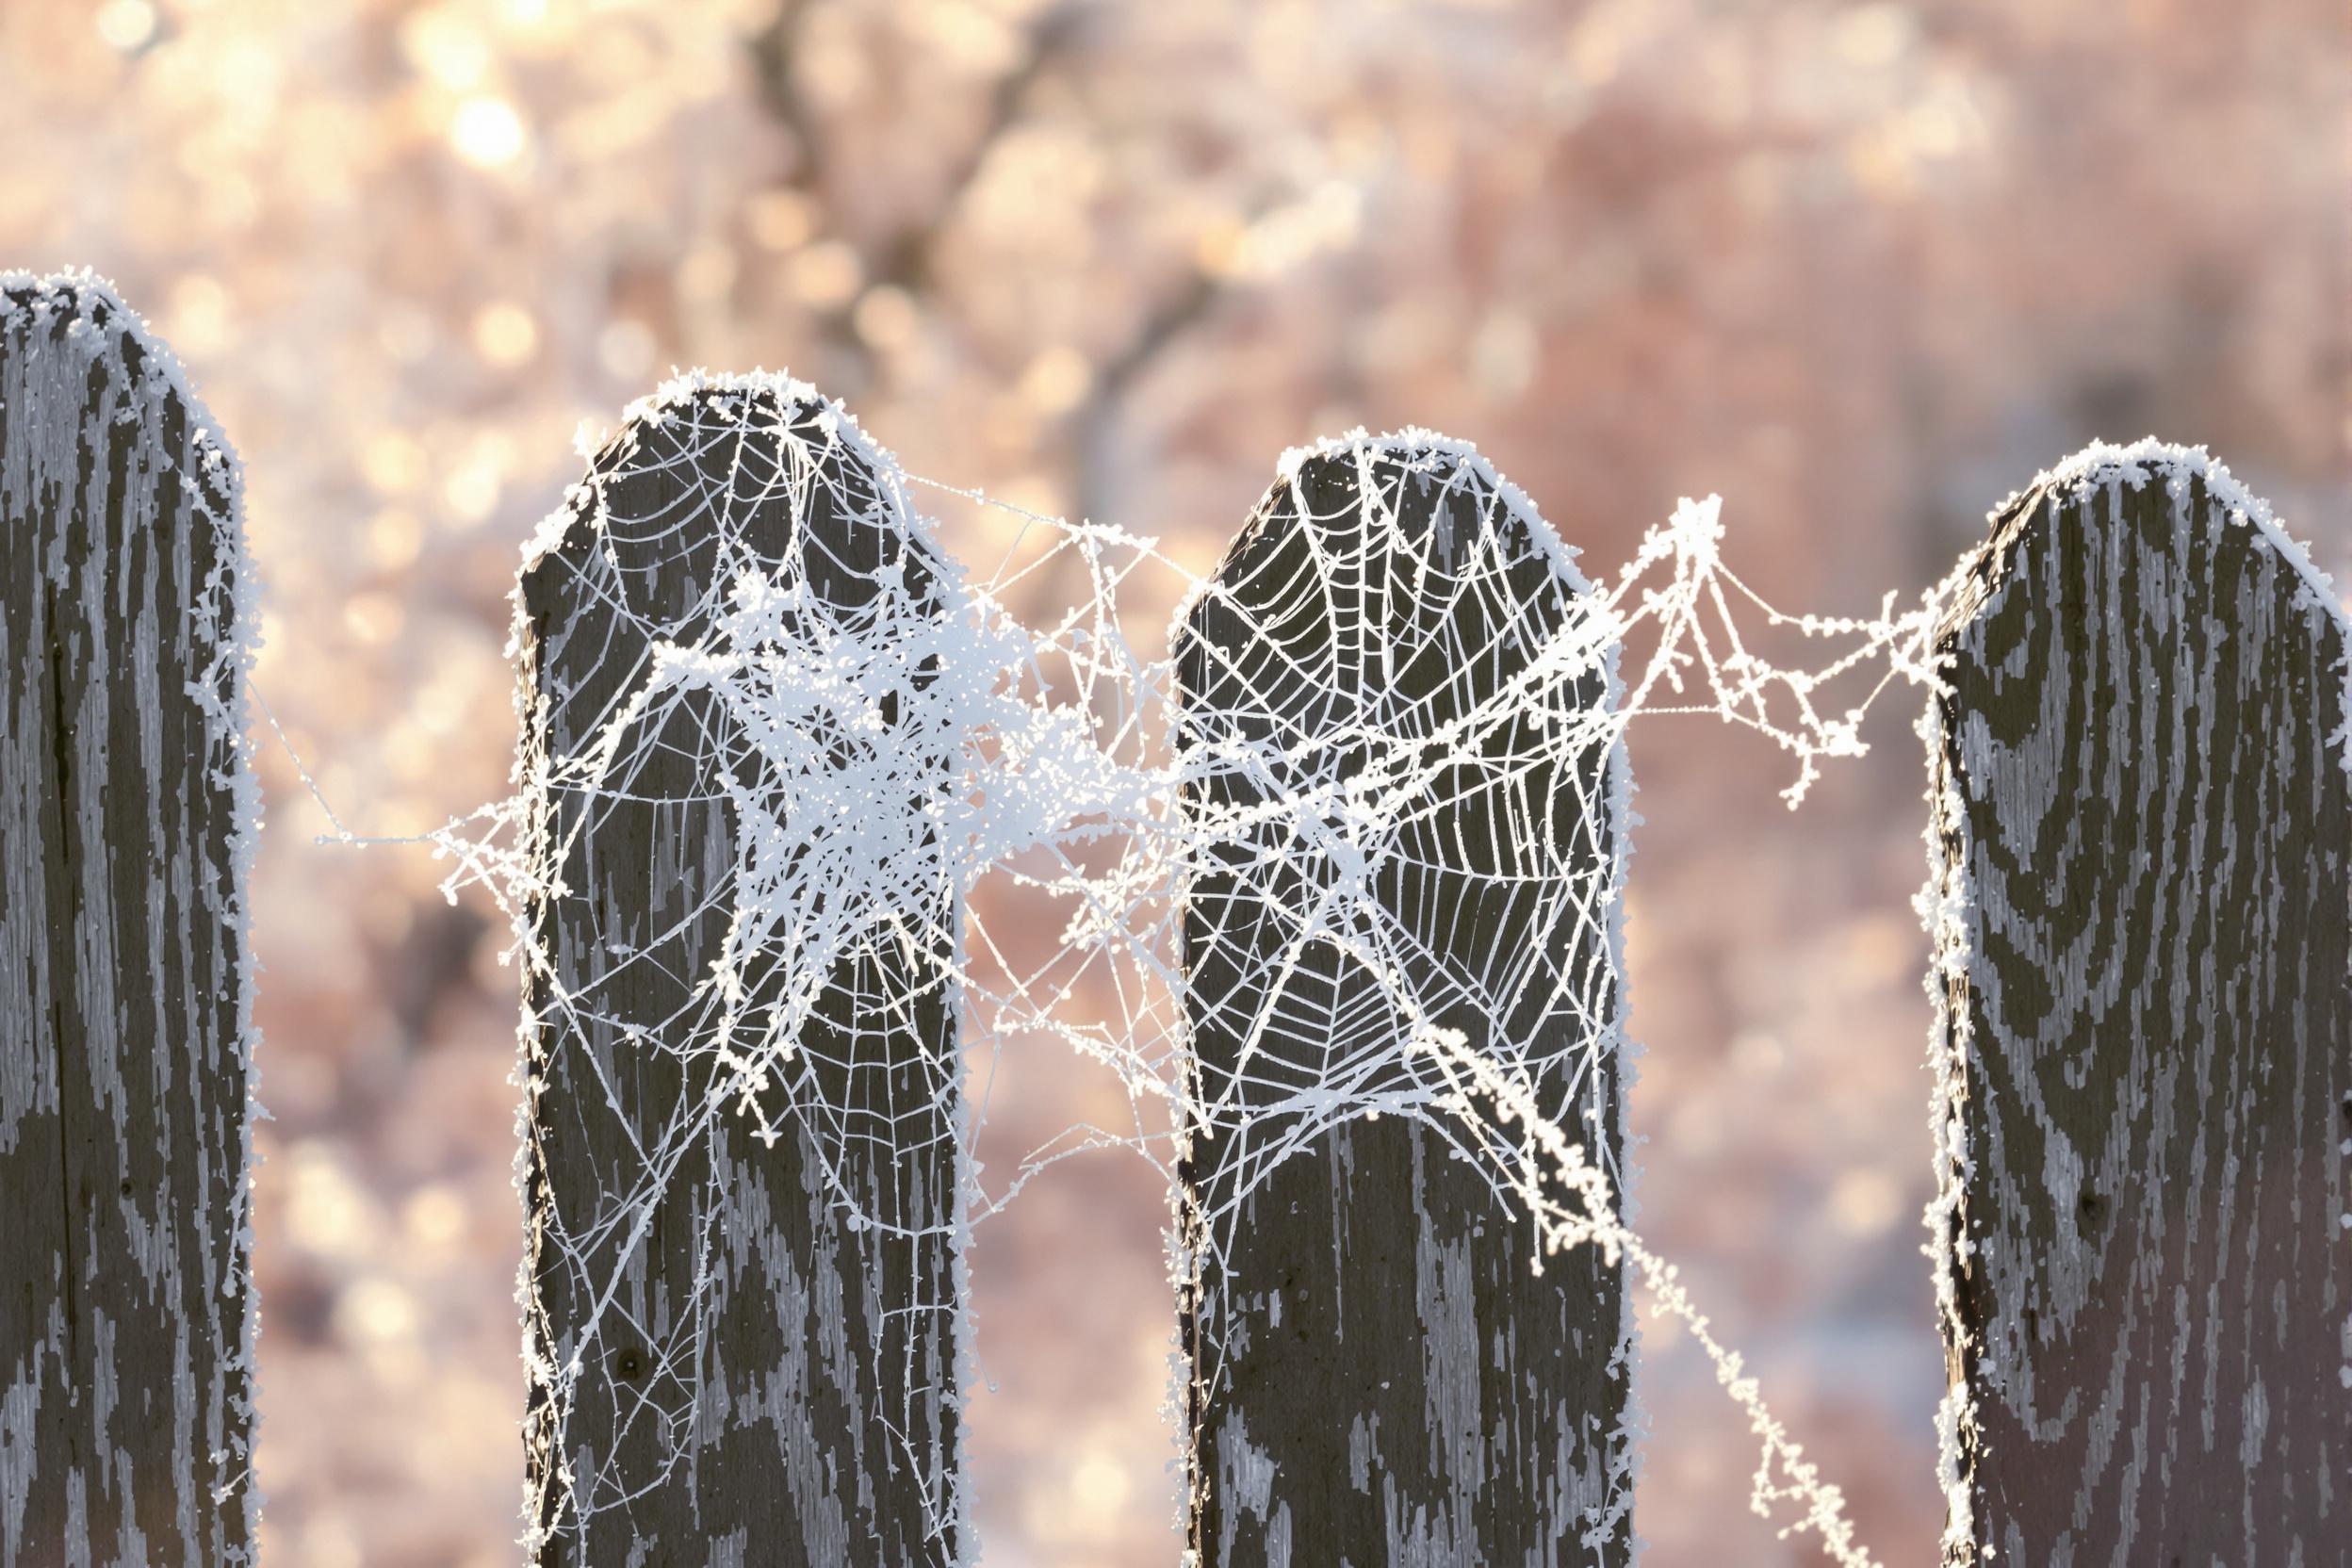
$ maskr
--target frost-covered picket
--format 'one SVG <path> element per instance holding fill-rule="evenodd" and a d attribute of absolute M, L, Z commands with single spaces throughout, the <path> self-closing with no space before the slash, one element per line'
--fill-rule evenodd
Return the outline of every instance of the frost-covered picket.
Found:
<path fill-rule="evenodd" d="M 526 988 L 522 1184 L 530 1233 L 522 1282 L 530 1373 L 529 1544 L 539 1568 L 638 1562 L 947 1564 L 959 1560 L 962 1157 L 952 986 L 959 896 L 935 813 L 958 740 L 939 637 L 955 587 L 907 503 L 895 467 L 826 400 L 781 377 L 681 382 L 634 409 L 531 550 L 514 600 L 522 677 Z"/>
<path fill-rule="evenodd" d="M 1193 1551 L 1203 1568 L 1279 1562 L 1625 1562 L 1632 1534 L 1627 1409 L 1632 1331 L 1621 1263 L 1590 1247 L 1534 1269 L 1544 1250 L 1536 1220 L 1504 1182 L 1515 1135 L 1486 1103 L 1462 1102 L 1437 1042 L 1510 1072 L 1623 1190 L 1618 958 L 1627 780 L 1618 727 L 1615 623 L 1533 505 L 1466 447 L 1411 432 L 1296 452 L 1188 612 L 1175 653 L 1183 701 L 1183 786 L 1196 812 L 1224 829 L 1200 845 L 1185 895 L 1184 951 L 1197 1118 L 1184 1159 Z"/>
<path fill-rule="evenodd" d="M 2202 452 L 2150 443 L 2086 449 L 2000 508 L 1989 542 L 1956 573 L 1942 639 L 1950 685 L 1929 714 L 1933 873 L 1925 903 L 1936 941 L 1937 1280 L 1952 1381 L 1943 1413 L 1950 1562 L 2224 1562 L 2260 1566 L 2342 1560 L 2352 1534 L 2352 734 L 2347 619 L 2331 587 L 2262 504 Z"/>
<path fill-rule="evenodd" d="M 0 275 L 0 1568 L 249 1563 L 254 1536 L 249 1184 L 253 974 L 244 896 L 258 811 L 243 722 L 253 615 L 237 462 L 174 360 L 106 286 L 93 277 Z"/>

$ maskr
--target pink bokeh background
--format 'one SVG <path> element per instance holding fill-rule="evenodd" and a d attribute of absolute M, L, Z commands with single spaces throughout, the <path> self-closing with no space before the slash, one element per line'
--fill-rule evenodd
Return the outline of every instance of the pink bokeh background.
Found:
<path fill-rule="evenodd" d="M 1684 495 L 1723 494 L 1732 565 L 1784 609 L 1860 614 L 1936 581 L 2003 495 L 2093 436 L 2210 443 L 2340 577 L 2346 571 L 2346 11 L 2334 0 L 1256 0 L 1149 6 L 1008 0 L 9 0 L 0 10 L 0 268 L 96 267 L 175 345 L 248 464 L 251 541 L 269 589 L 258 687 L 340 816 L 361 833 L 414 833 L 503 793 L 514 741 L 505 601 L 522 542 L 581 466 L 572 443 L 678 365 L 787 368 L 840 397 L 918 474 L 1149 534 L 1205 569 L 1292 444 L 1354 425 L 1426 424 L 1474 440 L 1604 572 Z M 1929 1418 L 1942 1381 L 1919 1215 L 1929 1192 L 1919 750 L 1900 692 L 1800 813 L 1782 808 L 1788 760 L 1718 725 L 1663 718 L 1633 733 L 1642 814 L 1629 921 L 1643 1227 L 1671 1256 L 1889 1563 L 1929 1563 L 1940 1523 Z M 258 1192 L 265 1561 L 314 1568 L 483 1568 L 514 1563 L 521 1463 L 514 1147 L 515 984 L 494 910 L 436 893 L 446 868 L 416 849 L 319 847 L 323 820 L 274 740 L 259 755 L 271 814 L 256 885 L 266 1124 Z M 1004 1568 L 1174 1564 L 1164 1191 L 1144 1162 L 1113 1152 L 1061 1164 L 983 1228 L 973 1263 L 984 1371 L 971 1438 L 982 1549 Z M 1653 1419 L 1639 1518 L 1655 1565 L 1813 1561 L 1745 1510 L 1751 1441 L 1687 1339 L 1653 1323 L 1641 1375 Z M 1048 1046 L 1002 1054 L 984 1153 L 1004 1165 L 1055 1129 L 1124 1109 L 1120 1086 Z M 1004 547 L 988 512 L 942 504 L 947 547 L 977 564 Z"/>

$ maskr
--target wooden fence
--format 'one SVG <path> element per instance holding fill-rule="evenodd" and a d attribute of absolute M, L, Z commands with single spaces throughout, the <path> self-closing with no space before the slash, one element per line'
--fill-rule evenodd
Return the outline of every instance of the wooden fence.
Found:
<path fill-rule="evenodd" d="M 964 1372 L 955 890 L 920 823 L 893 838 L 890 908 L 819 910 L 828 838 L 949 767 L 902 704 L 783 740 L 665 662 L 730 612 L 746 569 L 789 590 L 773 626 L 902 668 L 902 698 L 944 672 L 889 640 L 958 592 L 883 457 L 809 389 L 770 379 L 717 384 L 642 411 L 604 448 L 526 568 L 518 596 L 533 945 L 526 988 L 530 1541 L 535 1564 L 954 1563 L 967 1555 L 957 1393 Z M 2190 453 L 2089 451 L 2011 500 L 1949 586 L 1944 688 L 1930 704 L 1938 1294 L 1949 1363 L 1947 1563 L 2342 1561 L 2352 1516 L 2352 672 L 2343 611 L 2264 509 Z M 1613 1168 L 1624 1140 L 1612 919 L 1624 885 L 1623 746 L 1542 740 L 1616 699 L 1605 666 L 1526 708 L 1494 702 L 1588 592 L 1540 517 L 1466 452 L 1417 434 L 1308 455 L 1267 493 L 1176 638 L 1180 752 L 1238 743 L 1261 766 L 1191 770 L 1183 809 L 1248 823 L 1191 868 L 1181 928 L 1192 1102 L 1252 1114 L 1195 1117 L 1181 1167 L 1194 1550 L 1200 1566 L 1626 1562 L 1635 1521 L 1625 1422 L 1632 1361 L 1625 1279 L 1593 1249 L 1530 1272 L 1535 1233 L 1423 1119 L 1313 1122 L 1318 1089 L 1405 1094 L 1403 1030 L 1446 1027 L 1512 1070 Z M 0 1567 L 251 1560 L 250 1014 L 243 876 L 253 799 L 242 725 L 245 580 L 235 467 L 163 350 L 94 282 L 0 279 Z M 1396 818 L 1382 854 L 1300 853 L 1296 804 L 1361 769 L 1375 747 L 1416 754 L 1444 737 L 1464 764 Z M 1348 947 L 1302 940 L 1299 910 L 1344 875 L 1412 942 L 1412 1009 Z M 758 939 L 740 929 L 745 845 L 772 839 Z M 776 1074 L 792 1080 L 781 1120 L 743 1113 Z"/>

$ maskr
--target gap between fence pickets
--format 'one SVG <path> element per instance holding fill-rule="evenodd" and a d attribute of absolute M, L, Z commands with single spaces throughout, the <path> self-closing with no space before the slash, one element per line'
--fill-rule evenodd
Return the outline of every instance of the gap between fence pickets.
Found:
<path fill-rule="evenodd" d="M 2325 770 L 2331 751 L 2336 768 L 2352 779 L 2352 615 L 2307 548 L 2290 534 L 2267 502 L 2253 494 L 2202 447 L 2181 447 L 2148 437 L 2125 447 L 2098 442 L 2037 477 L 1991 511 L 1996 537 L 1965 556 L 1937 592 L 1953 635 L 1992 614 L 2008 595 L 2026 591 L 2005 570 L 1997 588 L 1974 580 L 1981 560 L 2001 541 L 1998 526 L 2029 497 L 2037 498 L 2033 513 L 2018 513 L 2017 528 L 2035 518 L 2055 521 L 2065 506 L 2080 508 L 2087 528 L 2092 503 L 2105 499 L 2111 528 L 2122 531 L 2121 496 L 2160 485 L 2192 550 L 2208 545 L 2185 532 L 2195 485 L 2225 529 L 2246 529 L 2254 549 L 2278 561 L 2293 575 L 2289 611 L 2301 614 L 2322 638 L 2331 630 L 2340 650 L 2335 678 L 2335 727 L 2324 733 L 2313 764 Z M 1974 1251 L 1964 1220 L 1969 1180 L 1978 1161 L 1970 1144 L 1969 1064 L 1977 1048 L 1969 1008 L 1953 1004 L 1978 956 L 1971 917 L 1971 828 L 1958 776 L 1946 766 L 1937 702 L 1931 696 L 1918 726 L 1928 760 L 1927 880 L 1915 902 L 1936 956 L 1925 982 L 1935 1011 L 1931 1028 L 1931 1136 L 1939 1188 L 1926 1214 L 1938 1314 L 1952 1356 L 1977 1341 L 1963 1311 L 1956 1267 Z M 1954 1372 L 1936 1414 L 1938 1483 L 1948 1505 L 1942 1548 L 1948 1562 L 1973 1560 L 1998 1544 L 1980 1541 L 1964 1432 L 1975 1424 L 1969 1383 Z M 2342 1324 L 2343 1360 L 2333 1380 L 2352 1391 L 2352 1316 Z M 2352 1137 L 2330 1150 L 2333 1135 L 2322 1131 L 2311 1145 L 2322 1155 L 2352 1156 Z M 2352 1211 L 2331 1217 L 2334 1246 L 2352 1245 Z"/>
<path fill-rule="evenodd" d="M 117 1172 L 96 1168 L 111 1149 L 123 1164 L 106 1255 L 68 1256 L 64 1302 L 31 1334 L 0 1401 L 0 1447 L 17 1453 L 0 1500 L 0 1561 L 56 1548 L 111 1559 L 129 1538 L 237 1563 L 249 1560 L 261 1502 L 251 1470 L 257 1315 L 252 1270 L 251 1172 L 258 1080 L 250 888 L 262 815 L 245 699 L 259 642 L 258 581 L 246 547 L 243 466 L 177 358 L 106 279 L 86 269 L 51 274 L 0 271 L 0 337 L 21 340 L 0 403 L 0 505 L 51 558 L 33 580 L 0 585 L 43 598 L 49 640 L 14 650 L 50 666 L 40 678 L 62 701 L 69 665 L 80 679 L 75 724 L 53 712 L 59 785 L 78 779 L 77 800 L 49 803 L 76 825 L 66 845 L 41 841 L 41 779 L 17 781 L 33 817 L 8 836 L 10 947 L 22 942 L 25 963 L 8 966 L 18 994 L 0 1004 L 26 1047 L 38 1041 L 31 956 L 71 926 L 80 947 L 66 976 L 42 965 L 57 1105 L 40 1104 L 41 1064 L 6 1061 L 8 1030 L 0 1028 L 1 1130 L 15 1146 L 22 1118 L 49 1110 L 63 1119 L 83 1089 L 112 1107 L 118 1138 L 79 1149 L 82 1215 L 68 1190 L 63 1244 L 115 1207 Z M 83 1332 L 170 1340 L 142 1312 L 176 1322 L 169 1374 L 132 1364 L 132 1379 L 158 1377 L 169 1388 L 116 1389 L 106 1366 L 96 1387 L 51 1391 L 91 1423 L 82 1436 L 98 1467 L 66 1476 L 62 1502 L 50 1482 L 65 1455 L 39 1452 L 45 1362 Z M 117 774 L 186 765 L 202 771 L 181 790 L 176 829 L 204 821 L 205 841 L 132 844 L 107 827 Z M 170 957 L 155 953 L 147 1004 L 114 989 L 121 933 L 139 921 L 143 941 L 166 906 L 188 916 L 201 910 Z M 93 550 L 119 536 L 150 551 L 145 579 L 99 590 L 105 567 L 67 560 L 68 518 L 52 502 L 88 504 Z M 118 638 L 79 613 L 154 594 L 164 570 L 192 567 L 194 549 L 187 524 L 213 559 L 178 604 L 144 604 L 155 619 Z M 142 1046 L 215 1060 L 235 1074 L 235 1104 L 208 1104 L 197 1071 L 139 1072 Z M 26 929 L 49 874 L 15 858 L 60 856 L 79 844 L 72 912 L 50 910 L 54 930 Z M 119 909 L 112 883 L 155 856 L 150 910 Z M 190 757 L 156 754 L 183 702 L 203 732 Z M 153 666 L 128 662 L 152 645 L 161 659 L 189 658 L 179 690 L 161 689 Z M 130 1171 L 147 1154 L 196 1191 L 151 1190 Z M 164 972 L 182 962 L 207 968 L 177 976 L 188 993 L 167 1029 Z M 53 1276 L 29 1257 L 20 1301 L 32 1313 Z M 55 1522 L 62 1506 L 73 1538 L 25 1542 L 27 1520 Z M 124 440 L 162 464 L 128 463 L 115 490 L 109 459 Z M 88 449 L 85 415 L 94 395 L 112 419 Z M 202 1014 L 205 999 L 229 1002 L 224 1038 Z M 190 1204 L 210 1222 L 196 1238 L 177 1233 Z M 107 737 L 126 701 L 138 717 L 130 736 Z M 166 478 L 181 487 L 176 514 L 159 514 Z M 188 1322 L 190 1296 L 216 1305 L 209 1322 Z M 155 1116 L 143 1128 L 120 1124 L 128 1107 Z M 156 1099 L 130 1092 L 153 1078 Z"/>

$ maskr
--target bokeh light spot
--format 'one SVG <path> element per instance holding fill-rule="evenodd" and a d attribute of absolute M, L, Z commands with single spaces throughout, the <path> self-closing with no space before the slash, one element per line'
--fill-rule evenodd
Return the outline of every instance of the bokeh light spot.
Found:
<path fill-rule="evenodd" d="M 481 94 L 467 98 L 461 104 L 450 124 L 449 139 L 452 149 L 464 161 L 481 168 L 495 168 L 512 164 L 520 156 L 529 139 L 521 118 L 512 104 L 496 95 Z"/>

